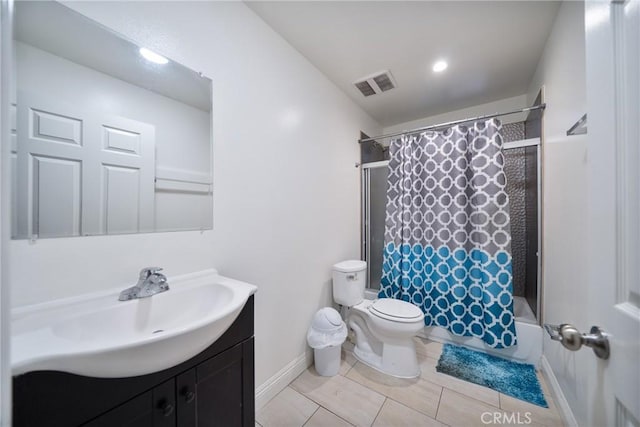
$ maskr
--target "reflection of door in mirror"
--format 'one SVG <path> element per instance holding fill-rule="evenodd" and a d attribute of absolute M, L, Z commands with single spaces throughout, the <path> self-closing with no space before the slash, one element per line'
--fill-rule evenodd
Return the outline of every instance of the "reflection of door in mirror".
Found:
<path fill-rule="evenodd" d="M 187 230 L 212 229 L 211 114 L 211 80 L 194 71 L 166 58 L 159 62 L 149 60 L 136 44 L 57 2 L 16 2 L 14 44 L 16 71 L 13 118 L 12 173 L 13 239 L 38 238 Z"/>
<path fill-rule="evenodd" d="M 17 237 L 50 237 L 107 234 L 133 233 L 154 230 L 154 190 L 155 130 L 152 125 L 129 119 L 109 116 L 103 113 L 65 104 L 57 99 L 47 99 L 43 96 L 20 92 L 18 96 L 17 128 L 25 131 L 17 132 L 17 210 L 28 215 L 17 215 Z"/>

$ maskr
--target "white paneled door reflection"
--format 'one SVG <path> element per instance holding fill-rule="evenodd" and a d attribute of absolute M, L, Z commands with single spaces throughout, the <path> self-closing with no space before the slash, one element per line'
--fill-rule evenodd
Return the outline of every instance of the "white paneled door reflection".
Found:
<path fill-rule="evenodd" d="M 17 207 L 17 237 L 52 237 L 143 232 L 154 230 L 154 200 L 155 132 L 154 126 L 134 120 L 91 112 L 44 97 L 20 92 L 18 100 L 17 113 L 16 179 L 15 188 Z"/>

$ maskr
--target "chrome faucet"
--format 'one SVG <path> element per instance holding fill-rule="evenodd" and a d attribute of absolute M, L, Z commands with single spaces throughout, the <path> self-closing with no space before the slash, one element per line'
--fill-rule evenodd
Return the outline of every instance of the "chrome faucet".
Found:
<path fill-rule="evenodd" d="M 166 276 L 159 272 L 163 269 L 159 267 L 145 267 L 140 272 L 138 283 L 134 286 L 126 289 L 121 292 L 119 296 L 120 301 L 149 297 L 156 294 L 169 290 L 169 287 Z"/>

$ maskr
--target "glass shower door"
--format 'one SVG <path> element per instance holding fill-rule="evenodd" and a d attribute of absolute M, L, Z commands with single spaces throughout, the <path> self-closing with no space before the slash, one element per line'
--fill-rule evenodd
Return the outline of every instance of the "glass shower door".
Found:
<path fill-rule="evenodd" d="M 362 245 L 363 260 L 367 261 L 367 288 L 379 290 L 382 271 L 382 263 L 384 244 L 386 193 L 388 166 L 388 161 L 382 161 L 362 165 L 362 173 L 363 203 L 362 210 L 363 214 Z"/>

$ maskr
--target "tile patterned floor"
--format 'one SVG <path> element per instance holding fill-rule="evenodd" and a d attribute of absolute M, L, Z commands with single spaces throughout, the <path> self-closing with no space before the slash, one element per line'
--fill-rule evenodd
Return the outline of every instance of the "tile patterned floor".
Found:
<path fill-rule="evenodd" d="M 416 345 L 422 373 L 420 378 L 410 380 L 394 378 L 380 373 L 357 361 L 349 351 L 344 351 L 339 374 L 333 377 L 320 377 L 311 366 L 256 414 L 256 427 L 337 427 L 348 426 L 401 427 L 437 427 L 446 426 L 457 427 L 521 425 L 555 427 L 564 425 L 542 375 L 538 374 L 546 398 L 550 407 L 546 409 L 519 400 L 490 389 L 436 372 L 435 368 L 442 349 L 442 344 L 416 338 Z"/>

